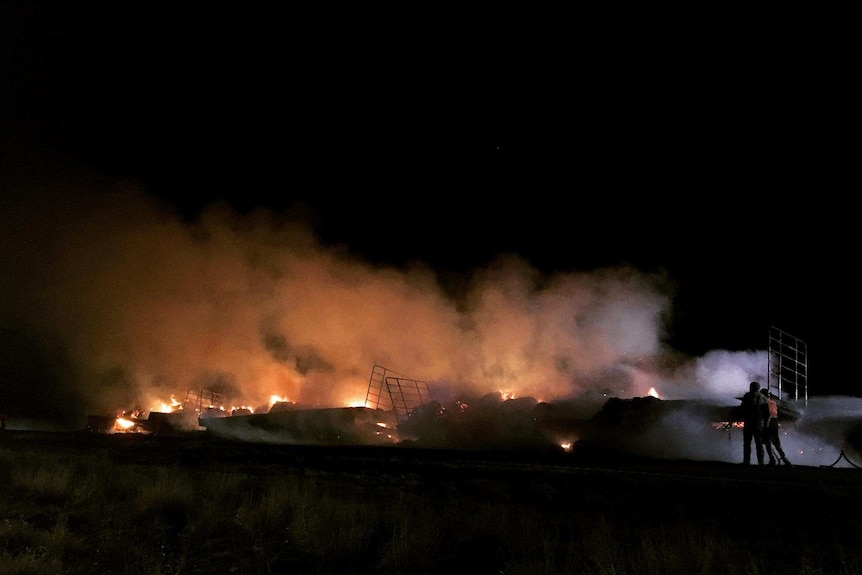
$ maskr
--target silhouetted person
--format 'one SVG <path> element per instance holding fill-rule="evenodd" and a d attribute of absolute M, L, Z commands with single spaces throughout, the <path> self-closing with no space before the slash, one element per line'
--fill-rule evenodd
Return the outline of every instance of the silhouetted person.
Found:
<path fill-rule="evenodd" d="M 779 457 L 778 460 L 788 466 L 792 465 L 787 458 L 781 444 L 779 433 L 778 408 L 777 402 L 769 394 L 768 389 L 765 388 L 760 390 L 761 394 L 767 399 L 768 411 L 768 419 L 765 428 L 765 442 L 766 450 L 769 460 L 769 465 L 773 466 L 776 465 L 776 453 Z"/>
<path fill-rule="evenodd" d="M 768 417 L 768 401 L 760 392 L 760 384 L 754 380 L 750 385 L 749 391 L 742 398 L 742 402 L 740 406 L 743 423 L 743 438 L 744 442 L 743 449 L 743 464 L 748 465 L 751 461 L 751 443 L 753 438 L 755 444 L 757 460 L 759 465 L 764 465 L 765 428 Z"/>

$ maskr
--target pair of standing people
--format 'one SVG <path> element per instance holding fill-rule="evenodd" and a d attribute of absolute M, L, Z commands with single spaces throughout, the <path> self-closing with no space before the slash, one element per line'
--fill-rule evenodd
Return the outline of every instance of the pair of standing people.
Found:
<path fill-rule="evenodd" d="M 776 465 L 777 462 L 783 462 L 786 466 L 792 465 L 787 458 L 781 444 L 779 433 L 778 408 L 777 402 L 770 396 L 767 388 L 764 388 L 759 391 L 767 399 L 768 409 L 768 418 L 765 427 L 765 445 L 769 461 L 769 465 Z"/>
<path fill-rule="evenodd" d="M 751 444 L 753 439 L 758 465 L 765 465 L 765 451 L 768 456 L 770 465 L 776 465 L 776 453 L 781 457 L 777 459 L 787 465 L 791 465 L 781 446 L 778 430 L 778 406 L 774 399 L 770 398 L 767 389 L 760 389 L 760 382 L 752 381 L 749 390 L 743 397 L 741 406 L 743 421 L 743 464 L 747 465 L 751 463 Z"/>

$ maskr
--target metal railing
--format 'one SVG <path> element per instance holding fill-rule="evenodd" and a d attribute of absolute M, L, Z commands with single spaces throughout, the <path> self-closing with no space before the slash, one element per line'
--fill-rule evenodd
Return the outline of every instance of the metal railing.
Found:
<path fill-rule="evenodd" d="M 373 365 L 365 400 L 365 406 L 374 409 L 393 410 L 398 424 L 406 420 L 415 409 L 430 400 L 430 389 L 427 382 L 410 378 L 379 365 Z"/>
<path fill-rule="evenodd" d="M 785 391 L 790 398 L 798 402 L 802 400 L 807 406 L 808 398 L 808 357 L 807 346 L 805 342 L 772 325 L 769 331 L 768 362 L 768 389 L 775 390 L 779 399 L 785 399 Z"/>

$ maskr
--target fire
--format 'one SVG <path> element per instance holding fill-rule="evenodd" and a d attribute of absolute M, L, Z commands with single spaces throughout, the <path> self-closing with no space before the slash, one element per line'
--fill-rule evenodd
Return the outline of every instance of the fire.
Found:
<path fill-rule="evenodd" d="M 176 399 L 176 398 L 172 393 L 169 402 L 160 402 L 158 406 L 151 409 L 151 411 L 154 411 L 166 413 L 182 409 L 182 402 Z"/>
<path fill-rule="evenodd" d="M 233 406 L 228 410 L 232 415 L 241 414 L 250 414 L 254 413 L 254 408 L 250 406 L 241 405 L 239 406 Z"/>
<path fill-rule="evenodd" d="M 648 392 L 648 395 L 655 398 L 660 398 L 660 397 L 655 387 L 651 387 Z"/>
<path fill-rule="evenodd" d="M 560 443 L 560 447 L 565 451 L 571 451 L 573 446 L 573 442 L 569 441 L 564 442 Z"/>
<path fill-rule="evenodd" d="M 256 409 L 247 405 L 233 405 L 228 409 L 221 395 L 207 390 L 190 390 L 183 401 L 178 400 L 175 394 L 171 394 L 169 401 L 160 401 L 156 397 L 151 401 L 157 406 L 145 411 L 118 409 L 113 416 L 110 428 L 105 430 L 110 433 L 153 433 L 160 423 L 161 418 L 152 418 L 150 414 L 175 414 L 180 417 L 185 411 L 189 411 L 189 417 L 213 417 L 225 415 L 252 415 Z M 270 410 L 274 404 L 281 402 L 289 403 L 288 397 L 273 393 L 269 398 L 269 406 L 260 409 Z"/>
<path fill-rule="evenodd" d="M 721 422 L 713 422 L 712 427 L 717 430 L 721 430 L 726 431 L 735 428 L 744 428 L 744 423 L 740 421 L 731 422 L 723 421 Z"/>
<path fill-rule="evenodd" d="M 135 421 L 121 417 L 117 417 L 115 421 L 115 426 L 119 428 L 119 430 L 126 430 L 130 429 L 135 426 Z"/>
<path fill-rule="evenodd" d="M 289 402 L 289 400 L 287 396 L 279 396 L 274 394 L 270 396 L 269 403 L 269 407 L 271 408 L 275 403 L 284 402 Z"/>
<path fill-rule="evenodd" d="M 142 431 L 138 424 L 141 420 L 139 417 L 140 413 L 137 411 L 125 412 L 127 411 L 120 411 L 114 418 L 113 423 L 108 433 L 136 433 Z"/>

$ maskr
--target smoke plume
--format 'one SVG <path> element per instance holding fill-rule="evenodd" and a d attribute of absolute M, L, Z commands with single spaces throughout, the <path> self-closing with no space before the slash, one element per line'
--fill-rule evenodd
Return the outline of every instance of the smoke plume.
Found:
<path fill-rule="evenodd" d="M 713 352 L 701 358 L 686 358 L 665 345 L 665 325 L 673 313 L 674 278 L 625 266 L 547 275 L 539 272 L 519 256 L 502 254 L 495 262 L 466 276 L 456 289 L 440 280 L 435 271 L 419 260 L 401 268 L 372 264 L 343 245 L 324 245 L 307 219 L 265 210 L 239 214 L 224 204 L 211 204 L 190 222 L 134 184 L 73 177 L 65 180 L 22 179 L 4 193 L 5 226 L 0 247 L 0 378 L 0 409 L 13 417 L 60 421 L 76 427 L 88 413 L 111 413 L 122 407 L 153 410 L 192 389 L 209 389 L 225 395 L 234 406 L 267 406 L 272 396 L 314 408 L 363 404 L 372 366 L 378 364 L 429 383 L 433 395 L 445 403 L 462 394 L 502 393 L 507 397 L 531 397 L 542 402 L 594 394 L 635 397 L 655 392 L 669 398 L 725 396 L 731 403 L 752 378 L 764 378 L 765 352 Z"/>

